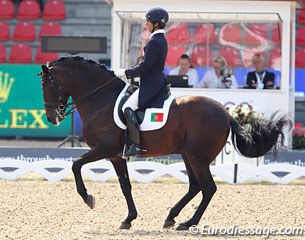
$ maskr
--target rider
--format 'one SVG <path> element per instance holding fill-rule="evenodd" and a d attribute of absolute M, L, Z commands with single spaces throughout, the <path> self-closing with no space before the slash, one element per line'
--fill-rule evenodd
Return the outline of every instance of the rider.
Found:
<path fill-rule="evenodd" d="M 152 8 L 145 14 L 146 25 L 151 35 L 149 40 L 144 49 L 144 59 L 140 64 L 130 69 L 122 70 L 128 79 L 138 77 L 142 79 L 138 90 L 135 91 L 122 107 L 127 124 L 130 136 L 131 145 L 125 154 L 125 156 L 141 155 L 140 142 L 139 125 L 134 111 L 138 109 L 143 109 L 151 107 L 152 102 L 157 106 L 162 107 L 165 96 L 165 92 L 164 90 L 166 83 L 164 73 L 165 60 L 166 60 L 168 48 L 164 29 L 169 19 L 169 16 L 167 11 L 161 8 Z"/>

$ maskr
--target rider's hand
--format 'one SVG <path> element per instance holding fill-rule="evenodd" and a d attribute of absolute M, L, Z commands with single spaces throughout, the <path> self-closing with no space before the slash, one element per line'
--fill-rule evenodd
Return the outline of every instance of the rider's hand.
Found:
<path fill-rule="evenodd" d="M 120 77 L 126 77 L 125 74 L 125 69 L 118 69 L 114 71 L 117 76 Z"/>

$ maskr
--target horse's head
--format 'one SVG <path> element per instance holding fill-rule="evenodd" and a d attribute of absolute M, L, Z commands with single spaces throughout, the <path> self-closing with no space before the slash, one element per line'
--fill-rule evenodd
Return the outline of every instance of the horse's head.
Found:
<path fill-rule="evenodd" d="M 65 111 L 67 107 L 67 103 L 69 96 L 69 94 L 59 85 L 58 80 L 54 79 L 48 66 L 42 65 L 42 71 L 40 72 L 42 85 L 43 94 L 44 100 L 44 104 L 46 112 L 47 120 L 53 124 L 55 125 L 59 125 L 61 121 L 63 121 L 65 117 L 66 116 Z"/>
<path fill-rule="evenodd" d="M 42 70 L 40 74 L 42 77 L 42 85 L 45 109 L 48 121 L 57 126 L 66 116 L 74 111 L 77 104 L 79 111 L 83 109 L 86 101 L 98 94 L 100 100 L 103 96 L 107 100 L 109 96 L 117 94 L 125 85 L 122 81 L 113 81 L 118 78 L 113 72 L 109 70 L 103 65 L 101 65 L 92 60 L 83 58 L 78 56 L 72 56 L 68 57 L 62 57 L 52 62 L 48 66 L 42 65 Z M 72 109 L 66 112 L 66 107 L 73 105 Z M 74 101 L 67 103 L 67 102 L 70 95 Z M 109 90 L 104 90 L 107 86 Z"/>

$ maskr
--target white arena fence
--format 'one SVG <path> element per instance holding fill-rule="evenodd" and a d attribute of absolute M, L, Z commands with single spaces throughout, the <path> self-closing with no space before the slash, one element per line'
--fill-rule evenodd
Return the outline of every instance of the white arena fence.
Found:
<path fill-rule="evenodd" d="M 53 160 L 49 160 L 33 162 L 29 162 L 17 160 L 8 160 L 0 160 L 0 179 L 14 180 L 28 173 L 35 173 L 50 181 L 59 181 L 72 174 L 72 161 Z M 256 166 L 248 164 L 241 163 L 237 165 L 238 167 L 235 178 L 237 183 L 243 183 L 247 181 L 266 181 L 274 183 L 285 184 L 305 176 L 305 167 L 303 167 L 287 164 L 273 164 Z M 153 181 L 165 175 L 169 175 L 180 180 L 182 182 L 188 182 L 188 177 L 186 173 L 184 163 L 182 162 L 167 165 L 155 162 L 139 161 L 128 162 L 128 167 L 130 178 L 139 182 L 145 183 Z M 106 181 L 111 178 L 117 176 L 110 161 L 101 160 L 96 162 L 87 164 L 82 168 L 83 175 L 94 181 Z M 216 180 L 220 180 L 229 183 L 234 183 L 234 172 L 235 164 L 223 164 L 210 167 L 212 173 Z"/>

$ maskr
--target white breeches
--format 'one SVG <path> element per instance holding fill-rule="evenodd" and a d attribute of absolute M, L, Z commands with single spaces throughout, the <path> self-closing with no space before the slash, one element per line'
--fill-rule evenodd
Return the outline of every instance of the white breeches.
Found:
<path fill-rule="evenodd" d="M 138 103 L 139 89 L 137 89 L 129 98 L 124 104 L 122 107 L 122 111 L 124 112 L 124 110 L 128 107 L 129 107 L 134 111 L 138 109 L 139 107 L 138 108 Z"/>

